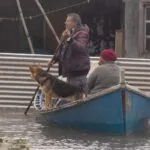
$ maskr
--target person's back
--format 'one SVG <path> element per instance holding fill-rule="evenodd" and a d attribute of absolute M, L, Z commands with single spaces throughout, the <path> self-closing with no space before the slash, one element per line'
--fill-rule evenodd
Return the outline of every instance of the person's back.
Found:
<path fill-rule="evenodd" d="M 105 55 L 104 54 L 108 52 L 108 56 L 106 55 L 107 57 L 105 58 L 105 62 L 103 57 L 103 61 L 101 57 L 100 63 L 101 63 L 91 74 L 88 79 L 88 83 L 89 91 L 90 94 L 94 94 L 100 91 L 115 85 L 119 84 L 120 78 L 120 69 L 115 63 L 116 58 L 114 54 L 116 54 L 110 50 L 105 50 L 104 52 L 103 50 L 102 56 L 105 57 Z M 110 54 L 114 55 L 111 59 L 111 57 L 109 58 L 109 56 Z M 109 59 L 107 59 L 106 58 L 107 58 Z"/>
<path fill-rule="evenodd" d="M 120 72 L 120 70 L 118 66 L 113 62 L 109 62 L 104 64 L 103 64 L 97 67 L 91 75 L 88 80 L 88 83 L 90 94 L 94 94 L 100 91 L 101 90 L 108 88 L 115 85 L 119 84 L 120 76 L 119 78 Z"/>

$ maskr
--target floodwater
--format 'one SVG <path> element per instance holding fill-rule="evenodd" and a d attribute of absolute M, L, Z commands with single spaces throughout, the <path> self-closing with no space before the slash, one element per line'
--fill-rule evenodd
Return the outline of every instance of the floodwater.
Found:
<path fill-rule="evenodd" d="M 29 142 L 31 146 L 31 150 L 150 150 L 150 131 L 148 131 L 148 130 L 143 133 L 138 134 L 130 136 L 103 135 L 99 134 L 86 133 L 79 131 L 71 129 L 67 129 L 61 128 L 57 126 L 51 125 L 49 125 L 45 119 L 46 118 L 41 117 L 37 112 L 33 111 L 29 111 L 28 116 L 24 116 L 24 108 L 23 110 L 19 109 L 0 109 L 0 137 L 5 137 L 13 139 L 14 138 L 23 138 L 28 139 Z"/>

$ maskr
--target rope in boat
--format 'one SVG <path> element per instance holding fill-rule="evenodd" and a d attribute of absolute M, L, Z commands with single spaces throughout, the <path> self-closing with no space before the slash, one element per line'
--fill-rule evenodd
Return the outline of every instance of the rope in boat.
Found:
<path fill-rule="evenodd" d="M 39 89 L 35 96 L 33 104 L 34 108 L 39 111 L 43 110 L 44 104 L 44 95 L 41 89 Z"/>

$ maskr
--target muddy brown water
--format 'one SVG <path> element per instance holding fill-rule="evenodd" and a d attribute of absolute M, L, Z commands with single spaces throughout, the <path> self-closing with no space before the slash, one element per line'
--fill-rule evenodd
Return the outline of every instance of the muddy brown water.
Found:
<path fill-rule="evenodd" d="M 34 111 L 30 111 L 28 115 L 29 116 L 24 116 L 23 111 L 24 113 L 24 109 L 8 109 L 0 108 L 0 137 L 5 137 L 13 139 L 18 138 L 23 138 L 28 139 L 29 142 L 31 146 L 30 150 L 150 150 L 150 128 L 144 132 L 140 133 L 130 136 L 105 135 L 92 133 L 87 133 L 80 131 L 75 130 L 73 129 L 69 129 L 61 128 L 55 125 L 51 125 L 47 123 L 46 119 L 39 115 L 39 113 Z"/>

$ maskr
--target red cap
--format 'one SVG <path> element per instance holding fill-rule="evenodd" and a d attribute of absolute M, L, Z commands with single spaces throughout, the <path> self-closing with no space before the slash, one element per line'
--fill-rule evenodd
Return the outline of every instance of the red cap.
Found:
<path fill-rule="evenodd" d="M 100 57 L 102 57 L 102 59 L 104 59 L 106 61 L 116 61 L 117 57 L 115 52 L 111 49 L 106 49 L 102 51 Z"/>

